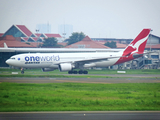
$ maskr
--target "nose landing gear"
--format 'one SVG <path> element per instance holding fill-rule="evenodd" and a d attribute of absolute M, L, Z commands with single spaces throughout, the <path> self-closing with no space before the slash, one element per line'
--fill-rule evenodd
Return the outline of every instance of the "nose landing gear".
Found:
<path fill-rule="evenodd" d="M 25 69 L 21 68 L 21 74 L 24 74 L 24 70 Z"/>

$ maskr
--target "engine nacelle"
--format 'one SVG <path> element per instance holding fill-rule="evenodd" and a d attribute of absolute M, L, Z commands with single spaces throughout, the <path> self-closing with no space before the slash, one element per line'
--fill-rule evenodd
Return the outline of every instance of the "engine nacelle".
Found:
<path fill-rule="evenodd" d="M 59 70 L 62 71 L 68 71 L 72 70 L 72 66 L 71 63 L 63 63 L 59 65 Z"/>
<path fill-rule="evenodd" d="M 84 68 L 95 67 L 97 65 L 95 63 L 91 63 L 89 64 L 84 64 L 83 66 Z"/>
<path fill-rule="evenodd" d="M 137 58 L 143 56 L 143 54 L 134 53 L 133 56 L 133 58 Z"/>
<path fill-rule="evenodd" d="M 56 69 L 52 68 L 42 68 L 43 73 L 44 72 L 53 71 Z"/>

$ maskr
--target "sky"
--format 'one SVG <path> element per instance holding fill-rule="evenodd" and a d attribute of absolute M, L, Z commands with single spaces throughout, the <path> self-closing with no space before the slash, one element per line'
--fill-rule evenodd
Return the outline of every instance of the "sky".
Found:
<path fill-rule="evenodd" d="M 69 24 L 73 26 L 73 32 L 82 32 L 87 35 L 91 38 L 124 38 L 128 39 L 129 38 L 133 39 L 140 33 L 142 29 L 146 28 L 150 28 L 153 30 L 152 33 L 153 34 L 160 37 L 160 0 L 0 0 L 0 33 L 6 32 L 13 24 L 18 25 L 24 25 L 34 33 L 35 33 L 36 25 L 39 24 L 45 24 L 49 23 L 51 26 L 51 33 L 58 33 L 58 26 L 62 24 Z"/>

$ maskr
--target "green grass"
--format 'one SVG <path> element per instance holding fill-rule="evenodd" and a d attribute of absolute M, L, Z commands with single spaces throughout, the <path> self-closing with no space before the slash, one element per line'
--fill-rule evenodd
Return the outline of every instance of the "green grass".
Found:
<path fill-rule="evenodd" d="M 0 83 L 0 111 L 38 111 L 99 111 L 132 110 L 160 110 L 160 83 L 134 83 L 114 84 L 99 84 L 77 83 L 58 83 L 36 84 L 32 84 L 12 83 Z"/>

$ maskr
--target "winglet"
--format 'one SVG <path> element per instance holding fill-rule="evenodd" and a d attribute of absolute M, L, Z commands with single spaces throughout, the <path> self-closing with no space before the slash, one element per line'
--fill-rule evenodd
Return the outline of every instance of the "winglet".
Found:
<path fill-rule="evenodd" d="M 7 44 L 5 42 L 4 44 L 4 48 L 8 48 Z"/>

